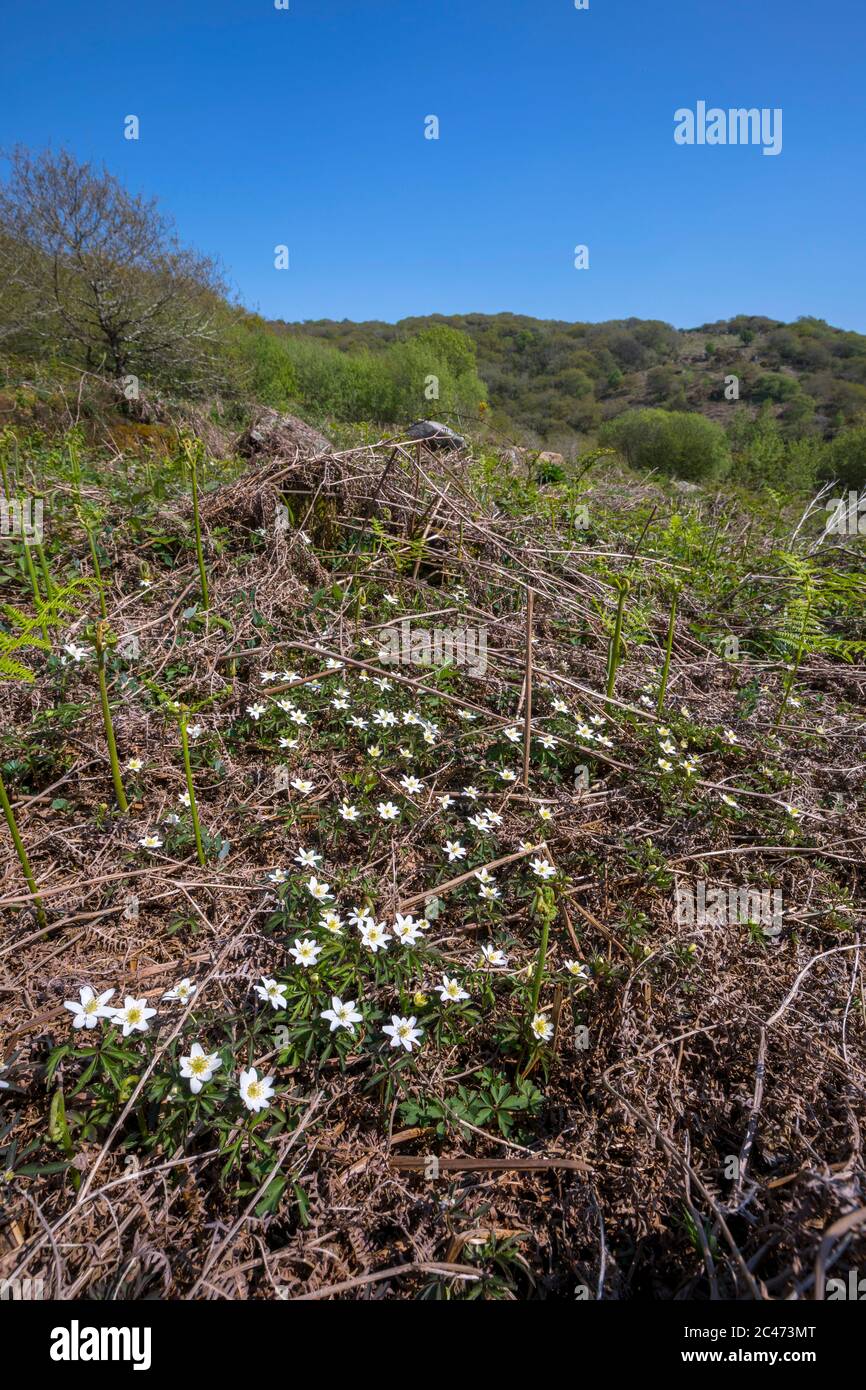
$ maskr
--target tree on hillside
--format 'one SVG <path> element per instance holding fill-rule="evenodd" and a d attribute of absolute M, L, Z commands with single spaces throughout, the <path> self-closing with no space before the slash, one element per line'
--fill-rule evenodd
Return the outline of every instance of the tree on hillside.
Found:
<path fill-rule="evenodd" d="M 159 212 L 155 201 L 130 194 L 110 172 L 77 162 L 69 152 L 33 154 L 18 147 L 9 155 L 9 178 L 0 188 L 0 280 L 6 281 L 7 293 L 0 301 L 0 332 L 13 343 L 32 348 L 41 343 L 67 354 L 91 370 L 107 372 L 121 378 L 134 374 L 185 385 L 200 379 L 211 359 L 211 344 L 216 336 L 213 324 L 223 287 L 214 261 L 180 244 L 171 221 Z"/>

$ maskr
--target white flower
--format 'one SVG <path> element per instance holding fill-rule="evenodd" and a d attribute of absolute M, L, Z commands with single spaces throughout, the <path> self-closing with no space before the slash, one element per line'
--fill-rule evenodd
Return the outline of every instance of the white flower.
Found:
<path fill-rule="evenodd" d="M 459 841 L 447 840 L 443 847 L 443 851 L 447 856 L 449 862 L 462 859 L 466 856 L 467 851 Z"/>
<path fill-rule="evenodd" d="M 493 883 L 483 883 L 479 889 L 479 897 L 486 900 L 497 900 L 500 896 L 500 889 Z"/>
<path fill-rule="evenodd" d="M 335 911 L 329 911 L 322 914 L 319 920 L 319 926 L 333 935 L 340 935 L 342 931 L 343 921 Z"/>
<path fill-rule="evenodd" d="M 126 995 L 123 1008 L 114 1010 L 112 1018 L 115 1025 L 122 1027 L 123 1037 L 127 1037 L 134 1032 L 146 1032 L 149 1028 L 148 1019 L 156 1014 L 156 1010 L 147 1006 L 145 998 L 137 999 Z"/>
<path fill-rule="evenodd" d="M 384 923 L 377 923 L 369 919 L 361 929 L 361 943 L 376 955 L 380 949 L 384 951 L 388 949 L 389 941 L 385 931 Z"/>
<path fill-rule="evenodd" d="M 398 913 L 392 930 L 396 939 L 406 945 L 415 945 L 425 928 L 416 920 L 412 914 L 402 915 Z"/>
<path fill-rule="evenodd" d="M 482 833 L 488 833 L 491 827 L 483 813 L 479 813 L 468 818 L 468 824 Z"/>
<path fill-rule="evenodd" d="M 255 991 L 262 1000 L 270 1003 L 274 1011 L 287 1007 L 285 992 L 288 986 L 279 984 L 273 977 L 262 977 L 261 984 L 255 986 Z"/>
<path fill-rule="evenodd" d="M 423 784 L 418 778 L 408 775 L 404 775 L 400 780 L 400 785 L 407 794 L 419 794 L 423 789 Z"/>
<path fill-rule="evenodd" d="M 675 744 L 668 739 L 660 744 L 661 751 L 667 754 L 672 755 L 677 752 L 677 748 Z"/>
<path fill-rule="evenodd" d="M 474 876 L 479 882 L 484 884 L 493 882 L 494 879 L 488 868 L 484 867 L 475 871 Z"/>
<path fill-rule="evenodd" d="M 462 708 L 458 710 L 458 717 L 467 722 L 474 721 L 478 716 L 473 712 Z"/>
<path fill-rule="evenodd" d="M 222 1062 L 218 1054 L 206 1054 L 199 1042 L 192 1044 L 189 1056 L 181 1057 L 181 1077 L 190 1080 L 190 1089 L 193 1094 L 198 1094 L 204 1085 L 212 1079 L 214 1072 L 221 1067 Z"/>
<path fill-rule="evenodd" d="M 646 695 L 640 695 L 640 703 L 648 708 L 652 707 L 652 700 Z"/>
<path fill-rule="evenodd" d="M 193 740 L 198 739 L 204 731 L 203 726 L 199 724 L 196 724 L 188 726 L 187 731 L 188 737 Z"/>
<path fill-rule="evenodd" d="M 353 715 L 349 720 L 350 726 L 361 729 L 366 729 L 368 726 L 368 720 Z"/>
<path fill-rule="evenodd" d="M 297 778 L 292 781 L 291 786 L 302 795 L 306 796 L 314 789 L 314 783 L 308 780 Z"/>
<path fill-rule="evenodd" d="M 415 1015 L 407 1018 L 393 1015 L 391 1024 L 383 1027 L 383 1033 L 391 1037 L 391 1048 L 402 1046 L 410 1053 L 414 1046 L 419 1046 L 422 1032 L 416 1025 L 417 1021 Z"/>
<path fill-rule="evenodd" d="M 576 960 L 568 960 L 564 962 L 564 969 L 574 977 L 584 980 L 588 979 L 588 974 L 584 965 L 580 962 Z"/>
<path fill-rule="evenodd" d="M 576 730 L 578 737 L 579 737 L 585 740 L 594 741 L 596 736 L 585 723 L 579 723 Z"/>
<path fill-rule="evenodd" d="M 487 822 L 492 828 L 502 824 L 502 816 L 499 814 L 489 809 L 486 809 L 481 812 Z"/>
<path fill-rule="evenodd" d="M 569 707 L 565 702 L 558 698 L 553 700 L 552 705 L 554 712 L 562 714 L 569 714 Z"/>
<path fill-rule="evenodd" d="M 462 795 L 473 801 L 477 799 L 479 794 L 478 790 L 473 784 L 463 789 Z"/>
<path fill-rule="evenodd" d="M 730 746 L 736 745 L 739 741 L 737 735 L 727 728 L 723 732 L 723 741 Z"/>
<path fill-rule="evenodd" d="M 720 794 L 723 803 L 728 806 L 733 808 L 737 808 L 738 804 L 736 800 L 725 793 Z"/>
<path fill-rule="evenodd" d="M 186 807 L 190 807 L 191 801 L 189 791 L 185 791 L 178 794 L 178 801 Z"/>
<path fill-rule="evenodd" d="M 673 764 L 668 759 L 660 758 L 657 761 L 657 765 L 662 772 L 669 772 L 673 770 Z"/>
<path fill-rule="evenodd" d="M 538 1013 L 532 1018 L 531 1029 L 532 1033 L 540 1041 L 549 1041 L 553 1035 L 553 1024 L 542 1014 Z"/>
<path fill-rule="evenodd" d="M 366 926 L 373 924 L 374 918 L 368 910 L 360 908 L 353 908 L 348 915 L 350 924 L 362 932 Z"/>
<path fill-rule="evenodd" d="M 345 802 L 339 807 L 339 815 L 345 821 L 350 823 L 355 822 L 359 819 L 360 815 L 358 808 Z"/>
<path fill-rule="evenodd" d="M 458 981 L 443 974 L 441 984 L 435 987 L 443 1003 L 454 1002 L 459 1002 L 470 998 L 469 994 L 461 987 Z"/>
<path fill-rule="evenodd" d="M 330 1032 L 334 1032 L 340 1028 L 344 1028 L 354 1036 L 354 1025 L 364 1020 L 361 1013 L 356 1011 L 356 1001 L 352 1000 L 344 1003 L 336 996 L 332 996 L 331 1003 L 331 1009 L 322 1011 L 320 1016 L 330 1022 Z"/>
<path fill-rule="evenodd" d="M 279 739 L 279 745 L 282 750 L 290 750 L 296 748 L 298 745 L 299 741 L 297 737 L 292 738 L 285 736 L 281 736 Z"/>
<path fill-rule="evenodd" d="M 242 1101 L 248 1110 L 256 1112 L 269 1107 L 270 1099 L 274 1094 L 273 1075 L 259 1079 L 256 1067 L 241 1071 L 239 1081 L 239 1090 Z"/>
<path fill-rule="evenodd" d="M 508 963 L 508 958 L 502 950 L 489 945 L 484 945 L 482 948 L 483 963 L 490 967 L 505 967 Z"/>
<path fill-rule="evenodd" d="M 288 879 L 288 875 L 287 871 L 279 867 L 267 875 L 269 880 L 276 885 L 284 884 Z"/>
<path fill-rule="evenodd" d="M 188 1003 L 197 990 L 197 986 L 191 983 L 190 978 L 185 978 L 162 995 L 163 1001 L 176 1001 L 184 1004 Z"/>
<path fill-rule="evenodd" d="M 512 783 L 518 781 L 518 774 L 514 771 L 508 768 L 504 768 L 499 771 L 499 776 L 501 780 L 507 783 Z"/>
<path fill-rule="evenodd" d="M 556 869 L 551 863 L 536 856 L 531 862 L 531 867 L 534 874 L 543 880 L 551 879 L 556 873 Z"/>
<path fill-rule="evenodd" d="M 603 726 L 606 722 L 605 717 L 597 713 L 591 716 L 589 722 L 598 727 Z"/>
<path fill-rule="evenodd" d="M 100 1018 L 113 1018 L 114 1010 L 106 1006 L 109 999 L 115 994 L 115 989 L 110 989 L 97 996 L 91 987 L 85 986 L 80 991 L 80 1001 L 64 1001 L 64 1007 L 75 1015 L 72 1024 L 73 1028 L 77 1029 L 84 1028 L 89 1030 L 95 1028 Z"/>
<path fill-rule="evenodd" d="M 396 819 L 399 815 L 399 810 L 391 801 L 378 803 L 377 809 L 380 819 L 387 822 Z"/>
<path fill-rule="evenodd" d="M 510 741 L 514 743 L 519 743 L 521 739 L 521 730 L 513 725 L 504 729 L 504 736 Z"/>
<path fill-rule="evenodd" d="M 697 770 L 697 764 L 694 758 L 688 757 L 682 761 L 682 766 L 688 776 L 692 776 Z"/>
<path fill-rule="evenodd" d="M 157 834 L 147 834 L 138 841 L 139 845 L 147 849 L 157 849 L 163 846 L 163 842 Z"/>
<path fill-rule="evenodd" d="M 791 804 L 786 804 L 785 809 L 788 815 L 793 819 L 799 819 L 802 814 L 802 810 Z"/>
<path fill-rule="evenodd" d="M 67 657 L 76 663 L 80 663 L 84 657 L 88 655 L 88 649 L 77 645 L 73 642 L 69 642 L 63 646 L 63 652 L 66 653 Z"/>
<path fill-rule="evenodd" d="M 310 896 L 317 902 L 324 902 L 333 896 L 329 885 L 322 881 L 317 880 L 315 876 L 311 876 L 308 881 L 307 886 L 307 890 Z"/>
<path fill-rule="evenodd" d="M 546 750 L 552 750 L 556 745 L 556 740 L 552 735 L 544 734 L 539 736 L 538 740 Z"/>
<path fill-rule="evenodd" d="M 373 724 L 383 727 L 390 727 L 397 724 L 397 718 L 395 714 L 383 708 L 379 708 L 373 720 Z"/>
<path fill-rule="evenodd" d="M 450 808 L 454 803 L 454 799 L 448 794 L 443 794 L 438 799 L 439 805 L 441 809 L 446 810 Z"/>
<path fill-rule="evenodd" d="M 142 770 L 143 762 L 139 757 L 131 757 L 126 764 L 126 769 L 131 772 L 138 772 Z"/>
<path fill-rule="evenodd" d="M 277 673 L 269 671 L 264 671 L 260 673 L 260 683 L 265 684 L 275 682 L 278 678 Z"/>
<path fill-rule="evenodd" d="M 552 812 L 549 807 L 543 806 L 539 808 L 538 815 L 539 819 L 545 822 L 548 822 L 552 820 Z"/>
<path fill-rule="evenodd" d="M 265 713 L 267 709 L 266 705 L 259 703 L 254 703 L 251 705 L 247 706 L 247 712 L 256 723 Z"/>
<path fill-rule="evenodd" d="M 289 954 L 293 957 L 297 964 L 305 968 L 316 964 L 317 958 L 323 948 L 310 938 L 298 939 L 296 937 L 294 947 L 289 949 Z"/>
<path fill-rule="evenodd" d="M 316 868 L 317 863 L 321 862 L 321 854 L 311 850 L 299 849 L 297 854 L 294 857 L 294 862 L 304 867 Z"/>

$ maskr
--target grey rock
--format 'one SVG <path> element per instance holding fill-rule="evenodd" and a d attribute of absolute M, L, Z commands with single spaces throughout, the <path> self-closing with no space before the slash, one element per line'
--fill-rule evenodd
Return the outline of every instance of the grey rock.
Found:
<path fill-rule="evenodd" d="M 424 442 L 430 449 L 438 449 L 457 450 L 465 448 L 466 444 L 465 438 L 439 422 L 428 420 L 422 420 L 414 423 L 406 430 L 406 436 L 411 439 Z"/>

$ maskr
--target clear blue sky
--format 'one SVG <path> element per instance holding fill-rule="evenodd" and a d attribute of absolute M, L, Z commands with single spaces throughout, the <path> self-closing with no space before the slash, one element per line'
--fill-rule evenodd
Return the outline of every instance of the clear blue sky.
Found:
<path fill-rule="evenodd" d="M 187 240 L 220 257 L 242 302 L 273 318 L 396 318 L 412 314 L 511 311 L 570 320 L 653 316 L 685 327 L 741 312 L 791 319 L 807 313 L 866 332 L 866 5 L 860 0 L 596 0 L 583 12 L 570 0 L 291 0 L 288 12 L 265 0 L 74 0 L 49 4 L 20 0 L 4 15 L 0 144 L 65 145 L 78 156 L 103 161 L 136 190 L 156 194 Z M 755 147 L 679 147 L 673 142 L 674 110 L 702 101 L 722 107 L 783 108 L 783 151 L 774 159 Z M 133 113 L 141 119 L 140 141 L 123 139 L 123 119 Z M 424 118 L 434 113 L 442 123 L 438 142 L 424 139 Z M 576 243 L 590 246 L 590 270 L 572 268 Z M 290 246 L 290 270 L 273 269 L 274 247 Z"/>

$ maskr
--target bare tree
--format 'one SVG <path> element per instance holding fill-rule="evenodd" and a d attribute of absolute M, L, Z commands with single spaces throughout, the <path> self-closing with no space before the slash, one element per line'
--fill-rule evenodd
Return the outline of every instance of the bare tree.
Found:
<path fill-rule="evenodd" d="M 224 289 L 215 261 L 180 245 L 172 222 L 158 210 L 155 200 L 132 195 L 107 169 L 79 163 L 69 152 L 33 154 L 19 146 L 9 154 L 9 178 L 0 188 L 0 278 L 6 285 L 0 301 L 0 332 L 32 344 L 36 339 L 71 354 L 89 369 L 124 377 L 131 374 L 187 384 L 205 374 L 216 334 L 214 320 Z"/>

